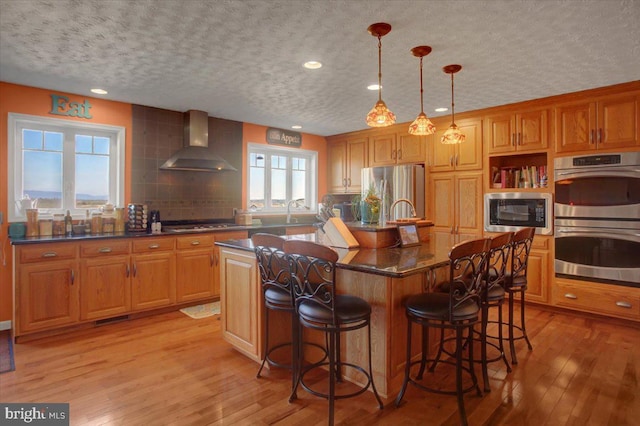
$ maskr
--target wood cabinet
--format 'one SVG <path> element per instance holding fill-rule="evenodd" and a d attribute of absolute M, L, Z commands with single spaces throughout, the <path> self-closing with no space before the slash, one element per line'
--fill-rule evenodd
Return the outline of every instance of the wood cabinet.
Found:
<path fill-rule="evenodd" d="M 490 154 L 501 153 L 522 152 L 546 149 L 548 147 L 550 130 L 549 119 L 549 108 L 542 108 L 514 113 L 508 112 L 498 115 L 492 115 L 486 118 L 486 124 L 485 128 L 486 132 L 485 140 Z"/>
<path fill-rule="evenodd" d="M 176 298 L 177 302 L 185 302 L 214 296 L 214 239 L 213 234 L 194 234 L 190 235 L 178 237 L 176 242 L 178 250 L 176 256 L 176 269 L 177 273 L 176 282 Z"/>
<path fill-rule="evenodd" d="M 220 251 L 220 247 L 214 245 L 214 255 L 213 278 L 213 297 L 220 297 Z M 242 230 L 233 231 L 217 232 L 213 234 L 214 238 L 214 242 L 218 241 L 222 241 L 230 239 L 243 239 L 248 238 L 248 231 Z"/>
<path fill-rule="evenodd" d="M 464 240 L 481 237 L 483 233 L 482 220 L 482 173 L 435 173 L 430 176 L 430 217 L 434 224 L 433 231 L 433 237 L 450 246 Z"/>
<path fill-rule="evenodd" d="M 550 289 L 549 274 L 550 256 L 549 247 L 553 242 L 552 237 L 536 235 L 535 234 L 528 260 L 527 271 L 527 283 L 526 300 L 532 301 L 545 304 L 549 302 L 549 287 Z"/>
<path fill-rule="evenodd" d="M 354 137 L 349 139 L 338 139 L 329 142 L 327 147 L 329 171 L 328 176 L 328 188 L 330 192 L 337 193 L 360 193 L 362 184 L 361 181 L 361 169 L 368 166 L 368 137 Z"/>
<path fill-rule="evenodd" d="M 223 338 L 237 349 L 253 360 L 260 362 L 261 357 L 262 339 L 260 328 L 263 306 L 259 299 L 261 292 L 256 259 L 254 253 L 222 247 L 220 251 L 221 313 L 222 320 L 221 322 Z"/>
<path fill-rule="evenodd" d="M 432 147 L 431 158 L 429 166 L 430 172 L 444 172 L 458 170 L 478 170 L 482 169 L 482 154 L 483 150 L 482 121 L 481 119 L 467 119 L 460 120 L 456 123 L 459 128 L 466 136 L 466 140 L 461 144 L 447 145 L 440 142 L 443 133 L 446 131 L 447 127 L 442 126 L 435 134 L 427 137 L 428 144 Z"/>
<path fill-rule="evenodd" d="M 132 246 L 131 267 L 132 271 L 131 294 L 131 309 L 136 311 L 172 305 L 176 300 L 176 273 L 174 249 L 175 245 L 175 238 L 160 237 L 162 238 L 146 238 L 133 241 Z"/>
<path fill-rule="evenodd" d="M 80 252 L 81 287 L 80 294 L 80 320 L 92 320 L 110 317 L 128 313 L 131 309 L 130 250 L 130 243 L 128 239 L 116 240 L 109 240 L 80 243 Z"/>
<path fill-rule="evenodd" d="M 422 163 L 426 163 L 426 138 L 409 134 L 406 127 L 404 131 L 392 132 L 384 134 L 373 135 L 370 139 L 369 148 L 369 164 L 371 167 L 401 164 Z"/>
<path fill-rule="evenodd" d="M 640 289 L 636 288 L 600 283 L 596 283 L 556 277 L 553 293 L 553 301 L 555 305 L 566 308 L 627 319 L 640 320 Z"/>
<path fill-rule="evenodd" d="M 76 245 L 62 244 L 48 244 L 35 246 L 21 246 L 16 248 L 14 260 L 21 266 L 16 268 L 15 285 L 15 334 L 70 325 L 79 322 L 79 266 L 76 259 L 77 249 Z"/>
<path fill-rule="evenodd" d="M 556 134 L 555 152 L 564 153 L 582 151 L 590 151 L 600 149 L 618 149 L 638 146 L 640 142 L 638 131 L 639 124 L 638 93 L 614 95 L 559 105 L 555 108 Z"/>

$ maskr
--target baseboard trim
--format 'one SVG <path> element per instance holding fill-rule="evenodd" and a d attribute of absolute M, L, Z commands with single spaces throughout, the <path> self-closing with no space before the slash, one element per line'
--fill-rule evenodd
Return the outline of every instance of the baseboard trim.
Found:
<path fill-rule="evenodd" d="M 0 321 L 0 331 L 3 330 L 10 330 L 12 325 L 12 322 L 9 320 L 5 321 Z"/>

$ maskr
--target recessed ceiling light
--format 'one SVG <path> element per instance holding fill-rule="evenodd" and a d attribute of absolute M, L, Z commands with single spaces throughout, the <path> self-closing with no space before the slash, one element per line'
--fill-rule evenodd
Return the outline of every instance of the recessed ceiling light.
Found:
<path fill-rule="evenodd" d="M 435 109 L 436 112 L 443 112 L 448 111 L 448 108 L 446 107 L 440 107 Z"/>
<path fill-rule="evenodd" d="M 302 129 L 302 126 L 300 125 L 292 125 L 291 128 L 294 129 Z"/>
<path fill-rule="evenodd" d="M 367 87 L 368 90 L 376 91 L 380 89 L 382 87 L 377 84 L 372 84 L 368 86 Z"/>
<path fill-rule="evenodd" d="M 308 69 L 318 69 L 322 67 L 322 63 L 321 63 L 317 61 L 308 61 L 304 63 L 303 66 Z"/>
<path fill-rule="evenodd" d="M 104 95 L 108 93 L 106 90 L 98 88 L 95 88 L 91 89 L 91 92 L 97 94 Z"/>

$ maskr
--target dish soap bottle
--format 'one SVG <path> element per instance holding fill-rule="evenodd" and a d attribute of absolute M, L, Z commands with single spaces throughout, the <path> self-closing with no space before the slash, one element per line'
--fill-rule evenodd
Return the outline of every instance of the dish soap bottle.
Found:
<path fill-rule="evenodd" d="M 73 224 L 71 215 L 69 210 L 67 210 L 65 218 L 65 234 L 68 238 L 69 237 L 73 236 Z"/>

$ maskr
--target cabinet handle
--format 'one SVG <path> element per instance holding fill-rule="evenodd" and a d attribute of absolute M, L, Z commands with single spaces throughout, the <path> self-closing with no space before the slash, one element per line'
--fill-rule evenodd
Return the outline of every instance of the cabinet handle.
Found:
<path fill-rule="evenodd" d="M 514 133 L 512 133 L 511 144 L 513 146 L 517 145 L 516 144 L 515 142 L 516 138 L 516 134 Z"/>
<path fill-rule="evenodd" d="M 517 145 L 522 145 L 522 135 L 519 131 L 517 134 Z"/>
<path fill-rule="evenodd" d="M 216 266 L 219 265 L 219 255 L 217 251 L 215 254 L 215 264 Z"/>
<path fill-rule="evenodd" d="M 454 234 L 454 228 L 452 225 L 450 232 L 450 234 Z"/>
<path fill-rule="evenodd" d="M 400 150 L 402 149 L 398 150 L 398 154 L 397 157 L 398 159 L 402 159 L 402 150 Z"/>
<path fill-rule="evenodd" d="M 71 275 L 70 279 L 71 283 L 69 284 L 74 285 L 75 279 L 75 273 L 73 269 L 71 269 Z"/>
<path fill-rule="evenodd" d="M 349 178 L 347 179 L 348 185 L 349 186 L 351 186 L 351 178 Z"/>
<path fill-rule="evenodd" d="M 133 277 L 136 277 L 137 275 L 137 266 L 135 262 L 133 265 Z"/>
<path fill-rule="evenodd" d="M 214 256 L 212 252 L 210 255 L 210 266 L 212 266 L 213 268 L 214 262 Z"/>
<path fill-rule="evenodd" d="M 458 234 L 459 232 L 459 227 L 460 226 L 456 225 L 455 230 L 455 234 Z"/>
<path fill-rule="evenodd" d="M 595 131 L 594 129 L 591 129 L 590 133 L 589 142 L 590 144 L 594 144 L 595 140 L 595 135 L 594 137 Z"/>
<path fill-rule="evenodd" d="M 575 294 L 569 293 L 565 293 L 564 297 L 570 299 L 578 299 L 578 298 Z"/>
<path fill-rule="evenodd" d="M 453 166 L 453 161 L 454 157 L 452 156 L 450 156 L 450 166 L 454 167 Z"/>
<path fill-rule="evenodd" d="M 454 158 L 455 158 L 455 163 L 454 161 L 455 166 L 460 165 L 458 164 L 459 156 L 457 153 Z"/>
<path fill-rule="evenodd" d="M 197 240 L 195 240 L 191 242 L 191 245 L 194 246 L 200 245 L 200 242 Z"/>
<path fill-rule="evenodd" d="M 602 142 L 602 137 L 603 133 L 602 128 L 599 128 L 597 132 L 597 141 L 598 143 Z"/>
<path fill-rule="evenodd" d="M 155 249 L 159 248 L 159 244 L 152 244 L 147 247 L 150 249 Z"/>
<path fill-rule="evenodd" d="M 97 251 L 100 253 L 111 253 L 112 251 L 113 250 L 109 247 L 103 247 L 105 248 L 101 248 Z"/>
<path fill-rule="evenodd" d="M 46 258 L 56 257 L 57 255 L 57 253 L 55 252 L 46 252 L 42 254 L 41 257 Z"/>
<path fill-rule="evenodd" d="M 616 304 L 616 306 L 623 308 L 631 309 L 632 307 L 631 303 L 622 301 L 617 301 Z"/>
<path fill-rule="evenodd" d="M 128 278 L 130 275 L 130 267 L 128 263 L 126 266 L 126 277 Z"/>

